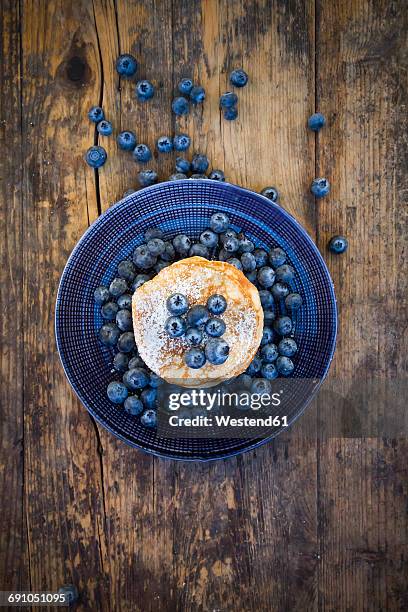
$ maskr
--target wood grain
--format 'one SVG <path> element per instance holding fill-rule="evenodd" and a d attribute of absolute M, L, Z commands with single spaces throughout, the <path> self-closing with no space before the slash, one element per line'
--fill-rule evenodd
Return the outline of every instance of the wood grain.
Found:
<path fill-rule="evenodd" d="M 62 583 L 75 583 L 82 593 L 78 610 L 204 610 L 402 610 L 408 608 L 406 487 L 407 440 L 324 438 L 321 431 L 334 432 L 334 421 L 322 397 L 293 428 L 270 444 L 242 456 L 210 464 L 185 464 L 152 458 L 125 446 L 94 423 L 72 393 L 59 363 L 54 341 L 53 312 L 58 282 L 67 257 L 86 227 L 129 188 L 137 188 L 137 172 L 144 168 L 117 147 L 115 137 L 99 137 L 85 115 L 91 105 L 101 103 L 115 130 L 131 129 L 154 150 L 157 136 L 185 131 L 193 138 L 192 152 L 206 152 L 213 166 L 224 170 L 229 181 L 257 190 L 273 183 L 281 193 L 281 204 L 307 228 L 327 260 L 337 289 L 340 328 L 338 348 L 326 390 L 342 381 L 345 392 L 372 376 L 401 377 L 404 370 L 404 323 L 406 311 L 406 256 L 403 203 L 406 198 L 407 13 L 403 1 L 361 0 L 335 2 L 283 0 L 145 0 L 25 0 L 1 3 L 1 105 L 2 149 L 13 153 L 1 158 L 2 253 L 1 300 L 2 445 L 0 452 L 0 494 L 13 511 L 0 513 L 0 589 L 57 589 Z M 186 118 L 174 118 L 169 109 L 180 77 L 191 76 L 207 90 L 207 100 Z M 156 85 L 156 96 L 147 104 L 135 100 L 135 81 L 120 79 L 113 68 L 116 56 L 131 51 L 139 61 L 137 78 L 149 78 Z M 241 65 L 249 72 L 250 84 L 239 92 L 239 119 L 225 122 L 218 109 L 219 94 L 229 89 L 228 72 Z M 83 153 L 96 141 L 107 149 L 109 162 L 96 172 L 84 165 Z M 310 180 L 321 173 L 332 181 L 331 197 L 316 203 L 309 193 Z M 339 258 L 327 254 L 326 244 L 332 233 L 346 233 L 350 240 L 349 252 Z M 172 172 L 176 154 L 156 155 L 149 166 L 164 180 Z M 306 129 L 307 118 L 315 109 L 325 113 L 329 124 L 317 137 Z"/>

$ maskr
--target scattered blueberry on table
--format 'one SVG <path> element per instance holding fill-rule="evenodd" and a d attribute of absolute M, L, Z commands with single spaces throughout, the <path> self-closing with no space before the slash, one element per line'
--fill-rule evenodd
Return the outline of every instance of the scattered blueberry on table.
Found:
<path fill-rule="evenodd" d="M 174 173 L 169 177 L 169 181 L 174 181 L 186 179 L 188 178 L 186 174 L 182 173 Z"/>
<path fill-rule="evenodd" d="M 129 151 L 133 151 L 137 143 L 135 134 L 131 131 L 121 131 L 117 137 L 117 142 L 119 147 L 124 150 Z"/>
<path fill-rule="evenodd" d="M 152 170 L 146 170 L 138 173 L 138 179 L 139 183 L 142 187 L 146 187 L 155 184 L 158 180 L 158 176 L 156 172 Z"/>
<path fill-rule="evenodd" d="M 222 182 L 225 182 L 225 175 L 223 171 L 218 169 L 213 169 L 208 176 L 209 179 L 218 181 Z"/>
<path fill-rule="evenodd" d="M 309 117 L 308 122 L 308 126 L 311 130 L 316 132 L 320 131 L 321 128 L 323 128 L 326 122 L 324 115 L 321 113 L 314 113 Z"/>
<path fill-rule="evenodd" d="M 128 54 L 122 54 L 117 58 L 116 63 L 116 70 L 120 76 L 125 77 L 132 77 L 136 73 L 137 67 L 137 61 L 132 55 Z"/>
<path fill-rule="evenodd" d="M 206 155 L 202 154 L 195 154 L 193 157 L 191 164 L 191 168 L 193 172 L 197 173 L 202 174 L 206 172 L 209 166 L 209 161 Z"/>
<path fill-rule="evenodd" d="M 180 116 L 184 116 L 188 114 L 190 110 L 189 102 L 185 97 L 181 96 L 174 99 L 173 100 L 172 105 L 172 109 L 175 115 Z"/>
<path fill-rule="evenodd" d="M 100 134 L 104 136 L 108 136 L 112 134 L 113 130 L 112 123 L 106 120 L 101 120 L 97 125 L 97 130 Z"/>
<path fill-rule="evenodd" d="M 223 110 L 223 118 L 229 121 L 234 121 L 238 116 L 238 110 L 236 106 L 225 108 Z"/>
<path fill-rule="evenodd" d="M 248 76 L 246 72 L 242 69 L 234 69 L 230 74 L 230 81 L 233 86 L 240 88 L 244 87 L 247 84 L 248 80 Z"/>
<path fill-rule="evenodd" d="M 330 190 L 330 185 L 329 181 L 325 178 L 317 178 L 313 180 L 310 189 L 312 194 L 318 199 L 324 197 L 329 194 Z"/>
<path fill-rule="evenodd" d="M 340 235 L 336 235 L 331 238 L 328 245 L 329 250 L 333 253 L 338 254 L 344 253 L 347 250 L 348 246 L 348 241 L 346 237 Z"/>
<path fill-rule="evenodd" d="M 205 92 L 204 88 L 200 86 L 194 86 L 191 90 L 189 96 L 190 94 L 190 99 L 192 103 L 196 105 L 202 103 L 204 100 L 206 95 Z"/>
<path fill-rule="evenodd" d="M 268 186 L 270 187 L 265 187 L 261 192 L 262 196 L 263 195 L 273 202 L 278 202 L 279 197 L 279 193 L 277 189 L 272 186 Z"/>
<path fill-rule="evenodd" d="M 155 90 L 153 84 L 147 80 L 142 80 L 137 82 L 136 87 L 136 96 L 138 100 L 142 101 L 146 101 L 150 99 L 154 96 Z"/>
<path fill-rule="evenodd" d="M 88 115 L 88 117 L 92 122 L 97 123 L 104 119 L 104 112 L 102 108 L 98 106 L 94 106 L 89 110 Z"/>
<path fill-rule="evenodd" d="M 193 87 L 193 81 L 189 78 L 182 78 L 179 83 L 178 85 L 178 89 L 180 93 L 184 96 L 189 95 Z"/>
<path fill-rule="evenodd" d="M 173 139 L 173 146 L 175 150 L 181 152 L 186 151 L 189 147 L 191 143 L 191 139 L 188 135 L 184 134 L 177 134 Z"/>
<path fill-rule="evenodd" d="M 105 163 L 107 158 L 107 154 L 104 148 L 100 146 L 91 146 L 86 153 L 85 158 L 88 165 L 94 168 L 98 168 L 102 167 Z"/>
<path fill-rule="evenodd" d="M 230 108 L 236 106 L 236 105 L 238 101 L 238 97 L 236 93 L 228 91 L 230 92 L 226 92 L 220 96 L 220 107 L 223 108 Z"/>
<path fill-rule="evenodd" d="M 136 145 L 133 150 L 133 157 L 135 161 L 142 163 L 146 163 L 151 160 L 152 156 L 152 154 L 150 148 L 145 144 L 141 143 L 137 145 Z"/>
<path fill-rule="evenodd" d="M 160 136 L 157 140 L 156 144 L 157 150 L 161 153 L 168 153 L 172 151 L 173 149 L 173 142 L 171 138 L 167 136 Z"/>

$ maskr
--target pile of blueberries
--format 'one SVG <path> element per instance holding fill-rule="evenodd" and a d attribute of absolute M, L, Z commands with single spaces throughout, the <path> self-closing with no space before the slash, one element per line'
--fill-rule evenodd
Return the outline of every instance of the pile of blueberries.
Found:
<path fill-rule="evenodd" d="M 165 329 L 170 338 L 184 337 L 187 342 L 191 346 L 184 355 L 184 360 L 187 366 L 193 369 L 200 369 L 207 361 L 213 365 L 221 365 L 228 359 L 230 348 L 226 341 L 221 336 L 226 332 L 226 324 L 219 316 L 225 312 L 228 303 L 223 295 L 215 294 L 209 297 L 205 306 L 199 304 L 189 307 L 188 298 L 182 294 L 177 293 L 170 296 L 167 301 L 167 309 L 170 315 L 165 324 Z"/>
<path fill-rule="evenodd" d="M 103 345 L 114 350 L 113 367 L 119 379 L 111 382 L 107 389 L 108 398 L 115 404 L 122 405 L 128 414 L 139 417 L 145 427 L 155 427 L 157 422 L 157 390 L 162 381 L 157 375 L 149 370 L 138 353 L 133 332 L 131 305 L 133 292 L 161 270 L 177 260 L 196 255 L 213 260 L 225 261 L 239 269 L 257 287 L 264 312 L 264 328 L 260 349 L 244 374 L 238 377 L 240 383 L 254 393 L 267 393 L 270 389 L 270 381 L 280 376 L 290 376 L 295 368 L 292 358 L 298 350 L 294 336 L 297 312 L 302 305 L 301 295 L 291 289 L 295 278 L 295 270 L 287 261 L 286 253 L 279 247 L 268 250 L 257 247 L 246 235 L 231 228 L 228 216 L 220 211 L 211 215 L 209 227 L 202 232 L 196 242 L 183 233 L 168 240 L 159 227 L 146 230 L 144 243 L 135 248 L 132 255 L 118 264 L 117 275 L 108 286 L 99 286 L 93 294 L 104 321 L 99 331 L 99 339 Z M 227 300 L 221 295 L 211 296 L 206 305 L 196 305 L 190 308 L 187 299 L 180 293 L 168 297 L 167 306 L 170 315 L 165 329 L 171 337 L 185 335 L 192 348 L 185 353 L 186 364 L 192 368 L 202 367 L 203 358 L 214 364 L 221 364 L 228 358 L 229 346 L 221 337 L 225 330 L 225 323 L 220 317 L 227 308 Z M 202 346 L 204 330 L 209 337 L 203 350 Z"/>

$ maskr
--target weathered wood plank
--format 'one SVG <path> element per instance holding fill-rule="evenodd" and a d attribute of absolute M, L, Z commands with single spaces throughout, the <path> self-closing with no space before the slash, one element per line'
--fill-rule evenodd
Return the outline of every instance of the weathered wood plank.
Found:
<path fill-rule="evenodd" d="M 318 2 L 318 52 L 317 91 L 319 109 L 328 117 L 328 125 L 318 136 L 318 176 L 325 175 L 332 181 L 332 194 L 318 205 L 319 246 L 326 255 L 336 287 L 339 309 L 339 343 L 332 369 L 333 378 L 344 381 L 345 391 L 355 385 L 360 386 L 373 377 L 383 380 L 404 375 L 406 302 L 406 234 L 404 228 L 406 213 L 407 116 L 406 48 L 407 16 L 405 3 L 370 0 L 356 0 L 352 2 L 330 3 Z M 406 489 L 406 441 L 331 439 L 322 441 L 319 456 L 319 526 L 321 545 L 320 607 L 325 610 L 402 610 L 408 606 L 406 586 L 407 564 Z M 326 245 L 329 238 L 335 233 L 344 233 L 350 240 L 349 252 L 339 257 L 327 254 Z"/>
<path fill-rule="evenodd" d="M 23 470 L 24 437 L 23 432 L 23 339 L 21 334 L 23 310 L 23 302 L 21 298 L 22 274 L 22 211 L 21 188 L 22 177 L 21 142 L 20 18 L 19 4 L 11 2 L 0 3 L 0 83 L 0 144 L 2 152 L 0 160 L 0 225 L 1 247 L 0 284 L 0 334 L 1 338 L 0 357 L 1 388 L 0 401 L 2 415 L 0 421 L 0 499 L 4 501 L 0 515 L 0 590 L 21 589 L 29 584 L 28 559 L 26 545 L 26 527 L 23 504 L 24 475 Z"/>
<path fill-rule="evenodd" d="M 103 489 L 95 430 L 88 415 L 69 389 L 55 348 L 53 315 L 58 281 L 70 251 L 97 212 L 94 181 L 83 161 L 84 150 L 93 142 L 94 127 L 86 120 L 86 112 L 95 100 L 99 87 L 97 51 L 92 5 L 88 1 L 72 3 L 28 0 L 22 3 L 22 68 L 23 82 L 22 119 L 24 176 L 23 181 L 23 255 L 24 273 L 23 296 L 25 308 L 21 333 L 24 339 L 25 463 L 25 487 L 32 590 L 56 590 L 61 584 L 73 582 L 81 590 L 84 607 L 92 609 L 107 609 L 107 582 L 109 574 L 104 534 Z"/>

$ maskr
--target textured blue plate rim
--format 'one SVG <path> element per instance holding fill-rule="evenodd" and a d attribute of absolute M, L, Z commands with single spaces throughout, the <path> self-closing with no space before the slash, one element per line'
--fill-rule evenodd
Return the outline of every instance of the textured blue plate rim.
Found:
<path fill-rule="evenodd" d="M 68 381 L 81 403 L 95 420 L 114 436 L 128 445 L 141 451 L 145 454 L 168 460 L 195 462 L 206 462 L 222 460 L 251 451 L 269 442 L 285 430 L 279 430 L 273 434 L 241 449 L 214 457 L 205 457 L 197 455 L 189 457 L 181 457 L 171 456 L 139 445 L 127 439 L 109 426 L 97 415 L 88 401 L 82 398 L 75 382 L 67 369 L 61 345 L 61 340 L 58 329 L 59 308 L 65 277 L 68 273 L 69 265 L 92 229 L 114 210 L 136 194 L 162 188 L 167 183 L 172 185 L 173 181 L 164 181 L 139 190 L 118 201 L 102 213 L 86 230 L 76 244 L 68 258 L 63 270 L 58 287 L 55 306 L 54 323 L 57 350 L 63 369 Z M 314 388 L 310 396 L 301 409 L 291 420 L 288 424 L 287 429 L 303 414 L 318 392 L 327 375 L 335 353 L 338 328 L 338 316 L 337 303 L 332 279 L 328 267 L 317 246 L 303 226 L 287 211 L 261 194 L 246 188 L 226 182 L 217 182 L 218 187 L 228 190 L 232 189 L 232 194 L 250 193 L 260 198 L 268 205 L 277 209 L 285 217 L 293 223 L 310 245 L 320 263 L 327 278 L 334 309 L 333 326 L 333 338 L 331 350 L 327 365 L 319 382 Z M 191 184 L 191 179 L 183 179 L 176 182 L 180 184 Z M 209 179 L 194 179 L 195 184 L 206 183 Z"/>

